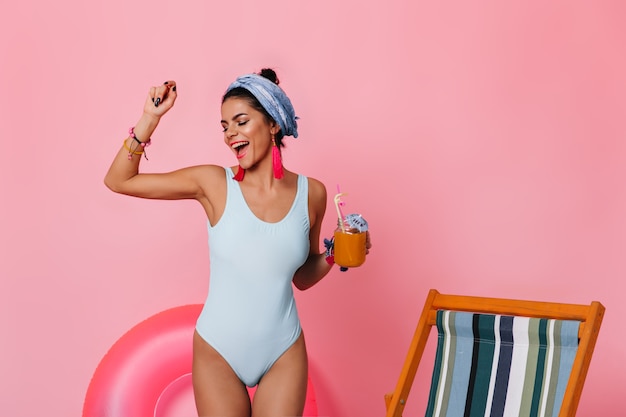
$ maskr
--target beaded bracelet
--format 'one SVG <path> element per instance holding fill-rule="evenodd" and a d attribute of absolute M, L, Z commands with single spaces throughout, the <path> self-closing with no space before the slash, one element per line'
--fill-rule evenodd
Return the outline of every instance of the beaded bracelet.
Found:
<path fill-rule="evenodd" d="M 133 140 L 133 141 L 138 143 L 137 147 L 133 148 L 127 145 L 124 139 L 124 146 L 127 151 L 128 149 L 128 159 L 131 160 L 133 155 L 139 155 L 144 154 L 144 156 L 148 161 L 147 154 L 144 149 L 151 144 L 151 137 L 145 142 L 140 141 L 136 136 L 134 132 L 134 127 L 129 127 L 129 135 Z M 136 151 L 139 146 L 143 149 L 140 151 Z"/>

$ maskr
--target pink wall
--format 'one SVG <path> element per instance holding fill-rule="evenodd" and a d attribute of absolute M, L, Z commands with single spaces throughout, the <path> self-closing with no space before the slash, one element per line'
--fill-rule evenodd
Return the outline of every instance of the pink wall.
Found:
<path fill-rule="evenodd" d="M 145 170 L 161 171 L 203 162 L 233 164 L 233 158 L 220 140 L 219 96 L 234 76 L 268 65 L 275 67 L 300 116 L 300 139 L 287 143 L 286 166 L 326 182 L 331 195 L 338 181 L 347 193 L 347 210 L 361 211 L 371 223 L 374 247 L 366 265 L 343 274 L 335 270 L 318 286 L 297 296 L 309 347 L 321 416 L 382 416 L 384 393 L 394 387 L 426 290 L 582 303 L 597 299 L 606 305 L 607 313 L 580 407 L 581 416 L 621 416 L 626 372 L 623 325 L 626 264 L 625 122 L 626 104 L 625 6 L 623 2 L 423 2 L 396 0 L 376 2 L 341 1 L 193 2 L 180 1 L 36 2 L 27 0 L 4 6 L 0 37 L 0 176 L 2 195 L 0 231 L 0 416 L 79 416 L 87 385 L 97 363 L 117 338 L 142 319 L 170 307 L 204 301 L 208 278 L 205 220 L 199 206 L 191 202 L 152 202 L 116 196 L 102 185 L 103 174 L 127 130 L 137 119 L 148 87 L 171 77 L 179 83 L 179 101 L 154 136 Z M 335 227 L 330 204 L 326 235 Z M 420 395 L 410 406 L 420 409 Z"/>

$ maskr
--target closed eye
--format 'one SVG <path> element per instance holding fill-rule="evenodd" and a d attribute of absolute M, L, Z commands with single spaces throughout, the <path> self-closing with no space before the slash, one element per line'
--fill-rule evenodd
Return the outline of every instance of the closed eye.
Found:
<path fill-rule="evenodd" d="M 249 120 L 247 120 L 238 122 L 237 123 L 238 126 L 242 126 L 247 124 Z M 228 126 L 224 124 L 222 126 L 222 132 L 224 133 L 228 130 Z"/>

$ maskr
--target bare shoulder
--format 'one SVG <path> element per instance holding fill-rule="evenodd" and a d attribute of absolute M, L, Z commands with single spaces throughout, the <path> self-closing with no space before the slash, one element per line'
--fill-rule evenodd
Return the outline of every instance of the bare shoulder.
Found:
<path fill-rule="evenodd" d="M 325 185 L 315 178 L 308 177 L 309 191 L 309 208 L 310 218 L 313 224 L 320 224 L 326 212 L 327 198 L 327 193 Z"/>
<path fill-rule="evenodd" d="M 312 203 L 317 204 L 326 204 L 327 193 L 325 185 L 320 181 L 312 177 L 308 177 L 309 194 L 309 198 Z"/>
<path fill-rule="evenodd" d="M 225 170 L 223 166 L 213 165 L 208 164 L 206 165 L 201 165 L 191 166 L 185 169 L 189 171 L 194 177 L 198 179 L 199 183 L 209 185 L 216 185 L 216 183 L 224 182 L 226 177 Z"/>
<path fill-rule="evenodd" d="M 216 224 L 223 212 L 225 206 L 226 196 L 226 171 L 224 167 L 213 165 L 200 165 L 187 168 L 189 169 L 199 185 L 200 191 L 196 198 L 203 207 L 211 224 Z"/>
<path fill-rule="evenodd" d="M 226 185 L 226 173 L 225 168 L 217 165 L 202 165 L 192 166 L 188 168 L 199 185 L 202 191 L 201 195 L 212 201 L 214 197 L 225 193 Z"/>

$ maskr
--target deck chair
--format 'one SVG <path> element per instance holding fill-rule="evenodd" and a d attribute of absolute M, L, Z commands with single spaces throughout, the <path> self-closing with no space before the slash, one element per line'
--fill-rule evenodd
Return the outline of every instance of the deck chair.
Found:
<path fill-rule="evenodd" d="M 571 417 L 575 415 L 605 309 L 601 303 L 595 301 L 588 305 L 569 304 L 441 294 L 432 288 L 428 295 L 399 378 L 395 390 L 384 395 L 387 411 L 386 417 L 401 417 L 432 327 L 436 325 L 438 336 L 432 378 L 425 417 L 495 417 L 524 416 Z"/>

